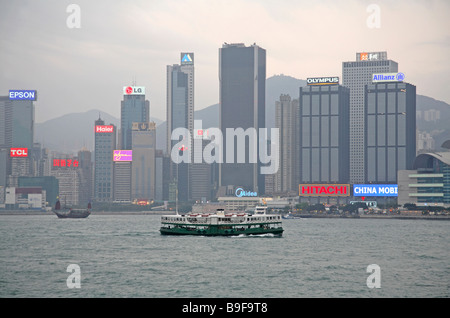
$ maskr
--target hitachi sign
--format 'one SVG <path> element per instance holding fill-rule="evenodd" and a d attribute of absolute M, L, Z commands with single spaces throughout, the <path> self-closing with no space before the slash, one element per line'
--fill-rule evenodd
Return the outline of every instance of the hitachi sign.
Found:
<path fill-rule="evenodd" d="M 112 133 L 114 129 L 112 125 L 107 125 L 109 126 L 95 126 L 95 132 L 98 133 Z"/>
<path fill-rule="evenodd" d="M 28 148 L 11 148 L 10 151 L 10 157 L 27 157 L 28 155 Z"/>
<path fill-rule="evenodd" d="M 349 191 L 350 185 L 348 184 L 299 184 L 299 196 L 348 196 L 350 195 Z"/>

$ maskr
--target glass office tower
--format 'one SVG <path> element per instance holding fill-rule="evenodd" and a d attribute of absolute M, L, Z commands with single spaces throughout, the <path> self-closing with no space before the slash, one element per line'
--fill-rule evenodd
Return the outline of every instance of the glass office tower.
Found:
<path fill-rule="evenodd" d="M 364 153 L 365 149 L 364 144 L 364 86 L 372 83 L 372 74 L 377 73 L 398 72 L 398 63 L 387 59 L 387 52 L 367 52 L 363 53 L 356 53 L 356 61 L 343 62 L 343 80 L 342 85 L 346 87 L 350 88 L 350 179 L 352 183 L 362 183 L 366 179 L 364 173 Z"/>
<path fill-rule="evenodd" d="M 350 155 L 349 149 L 350 134 L 349 123 L 350 119 L 349 106 L 349 102 L 350 90 L 344 86 L 338 85 L 320 85 L 312 86 L 300 87 L 300 134 L 299 142 L 301 159 L 300 160 L 300 182 L 305 183 L 349 183 L 350 173 L 349 159 Z"/>
<path fill-rule="evenodd" d="M 255 128 L 258 133 L 260 128 L 265 128 L 265 92 L 266 70 L 266 50 L 254 44 L 248 47 L 241 43 L 224 45 L 219 50 L 219 71 L 220 93 L 219 118 L 220 128 L 223 135 L 223 145 L 227 145 L 226 128 L 241 128 L 245 131 L 249 128 Z M 246 148 L 245 163 L 237 163 L 236 139 L 234 145 L 234 163 L 226 162 L 227 147 L 223 146 L 223 153 L 224 163 L 219 164 L 219 185 L 240 187 L 247 191 L 263 193 L 265 189 L 265 176 L 260 173 L 260 163 L 249 163 L 248 145 Z M 259 143 L 256 151 L 259 153 Z"/>
<path fill-rule="evenodd" d="M 412 169 L 413 164 L 416 154 L 416 87 L 408 83 L 398 82 L 392 83 L 374 83 L 365 86 L 365 132 L 364 136 L 365 140 L 365 168 L 366 182 L 372 183 L 397 183 L 397 170 L 407 170 Z"/>
<path fill-rule="evenodd" d="M 133 122 L 148 122 L 149 120 L 150 105 L 149 101 L 145 99 L 145 87 L 129 86 L 124 88 L 124 99 L 121 103 L 121 141 L 120 149 L 126 149 L 131 150 L 132 136 L 132 126 Z"/>

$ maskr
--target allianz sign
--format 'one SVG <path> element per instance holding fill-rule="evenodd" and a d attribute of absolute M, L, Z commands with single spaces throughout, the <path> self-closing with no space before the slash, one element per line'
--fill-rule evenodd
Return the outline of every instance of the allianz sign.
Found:
<path fill-rule="evenodd" d="M 400 82 L 404 81 L 405 77 L 404 73 L 383 73 L 379 74 L 373 74 L 372 77 L 372 81 L 373 83 L 382 82 Z"/>

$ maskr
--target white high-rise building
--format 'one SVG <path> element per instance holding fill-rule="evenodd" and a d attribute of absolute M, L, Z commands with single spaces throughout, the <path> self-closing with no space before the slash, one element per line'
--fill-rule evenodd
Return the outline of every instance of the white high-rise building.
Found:
<path fill-rule="evenodd" d="M 355 183 L 361 183 L 365 182 L 365 164 L 364 160 L 365 156 L 364 151 L 365 147 L 364 142 L 364 136 L 365 132 L 364 121 L 365 115 L 364 111 L 365 91 L 365 85 L 372 83 L 372 74 L 377 73 L 391 73 L 398 72 L 398 63 L 392 60 L 387 60 L 387 52 L 370 52 L 366 53 L 356 53 L 356 61 L 343 62 L 343 86 L 350 88 L 350 182 Z"/>

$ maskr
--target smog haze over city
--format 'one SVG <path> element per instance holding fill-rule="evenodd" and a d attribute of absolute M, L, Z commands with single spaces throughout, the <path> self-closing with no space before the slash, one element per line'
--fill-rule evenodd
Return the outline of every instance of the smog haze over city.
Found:
<path fill-rule="evenodd" d="M 387 51 L 388 57 L 400 63 L 400 71 L 406 74 L 408 81 L 418 86 L 417 93 L 450 103 L 450 94 L 447 77 L 450 72 L 450 22 L 448 18 L 450 3 L 446 1 L 331 1 L 266 1 L 244 0 L 210 1 L 77 1 L 79 12 L 70 7 L 73 1 L 1 1 L 0 20 L 0 94 L 6 95 L 9 89 L 34 89 L 38 91 L 35 119 L 38 123 L 70 113 L 99 109 L 119 118 L 123 86 L 130 85 L 135 81 L 136 85 L 146 87 L 146 98 L 150 100 L 150 116 L 164 120 L 166 115 L 166 65 L 178 64 L 180 52 L 195 52 L 195 111 L 219 102 L 218 50 L 224 42 L 233 43 L 257 44 L 267 50 L 267 77 L 282 74 L 302 79 L 318 76 L 342 76 L 342 61 L 352 61 L 356 52 Z M 70 25 L 75 13 L 79 14 L 79 25 Z"/>

